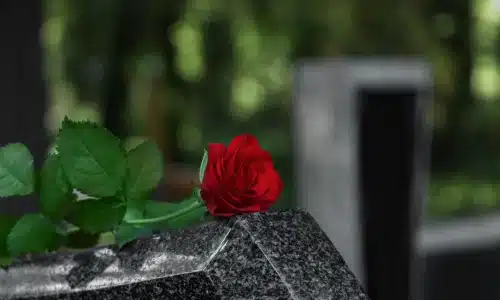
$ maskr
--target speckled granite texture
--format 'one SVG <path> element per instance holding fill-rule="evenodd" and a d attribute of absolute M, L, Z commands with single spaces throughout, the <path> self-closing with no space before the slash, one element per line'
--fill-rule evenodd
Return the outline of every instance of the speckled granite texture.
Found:
<path fill-rule="evenodd" d="M 368 298 L 336 249 L 309 214 L 300 210 L 288 210 L 239 216 L 227 221 L 216 221 L 180 230 L 171 231 L 145 238 L 135 240 L 120 250 L 115 247 L 100 248 L 78 253 L 58 253 L 19 260 L 6 270 L 0 269 L 0 299 L 86 300 L 195 299 L 270 299 L 308 299 L 359 300 Z"/>

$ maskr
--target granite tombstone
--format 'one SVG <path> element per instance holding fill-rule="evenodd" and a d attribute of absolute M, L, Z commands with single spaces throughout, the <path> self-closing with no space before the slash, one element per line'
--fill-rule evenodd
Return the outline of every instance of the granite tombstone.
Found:
<path fill-rule="evenodd" d="M 93 249 L 77 253 L 56 253 L 34 257 L 26 257 L 18 260 L 6 270 L 0 270 L 0 299 L 36 299 L 41 300 L 80 299 L 119 300 L 138 299 L 305 299 L 359 300 L 368 298 L 355 277 L 348 268 L 334 246 L 309 214 L 301 210 L 289 210 L 245 215 L 226 220 L 214 221 L 180 230 L 167 231 L 148 237 L 136 239 L 120 249 L 112 246 Z"/>

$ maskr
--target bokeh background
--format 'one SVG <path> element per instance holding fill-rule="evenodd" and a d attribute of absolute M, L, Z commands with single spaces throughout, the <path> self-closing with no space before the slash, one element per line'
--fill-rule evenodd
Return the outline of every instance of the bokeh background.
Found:
<path fill-rule="evenodd" d="M 286 183 L 282 206 L 294 205 L 290 115 L 294 62 L 303 58 L 347 56 L 400 55 L 425 56 L 431 61 L 435 74 L 434 130 L 432 156 L 432 185 L 427 218 L 435 219 L 479 214 L 499 208 L 500 178 L 500 114 L 497 59 L 500 54 L 498 46 L 500 4 L 493 0 L 413 1 L 312 0 L 307 2 L 293 0 L 285 1 L 244 0 L 232 1 L 213 0 L 143 1 L 93 0 L 81 1 L 52 0 L 43 2 L 43 44 L 44 72 L 48 87 L 45 125 L 51 134 L 56 131 L 64 115 L 101 122 L 118 135 L 149 135 L 162 147 L 168 164 L 196 167 L 204 146 L 209 141 L 226 141 L 240 132 L 252 132 L 273 155 Z M 176 177 L 176 172 L 167 172 L 167 177 Z"/>
<path fill-rule="evenodd" d="M 0 3 L 0 97 L 0 143 L 23 141 L 33 150 L 38 165 L 65 115 L 73 119 L 89 119 L 103 124 L 120 137 L 146 136 L 157 142 L 165 157 L 165 179 L 156 197 L 166 201 L 181 199 L 193 187 L 201 153 L 208 142 L 227 142 L 234 136 L 243 132 L 253 133 L 271 153 L 286 186 L 278 207 L 294 207 L 297 202 L 295 194 L 293 136 L 291 118 L 293 86 L 292 77 L 297 61 L 306 58 L 357 56 L 425 56 L 434 68 L 433 130 L 431 184 L 425 224 L 495 213 L 500 207 L 500 95 L 498 60 L 500 56 L 500 2 L 493 0 L 394 1 L 342 0 L 271 0 L 141 0 L 68 0 L 20 1 L 9 0 Z M 28 198 L 2 204 L 0 210 L 16 214 L 37 209 L 36 204 Z"/>

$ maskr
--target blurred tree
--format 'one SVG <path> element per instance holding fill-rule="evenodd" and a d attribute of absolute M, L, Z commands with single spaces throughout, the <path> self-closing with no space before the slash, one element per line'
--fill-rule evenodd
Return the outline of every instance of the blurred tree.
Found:
<path fill-rule="evenodd" d="M 407 55 L 427 57 L 434 66 L 436 89 L 435 113 L 437 122 L 433 150 L 434 168 L 440 175 L 457 168 L 463 162 L 463 138 L 467 134 L 467 114 L 475 103 L 470 91 L 471 61 L 472 0 L 438 2 L 426 0 L 414 1 L 385 0 L 371 3 L 363 0 L 311 0 L 305 5 L 299 0 L 287 1 L 243 0 L 232 2 L 216 0 L 146 1 L 76 1 L 52 0 L 64 4 L 63 14 L 64 24 L 62 54 L 68 81 L 75 85 L 79 100 L 100 103 L 105 124 L 117 134 L 137 133 L 150 135 L 161 147 L 167 161 L 167 175 L 180 173 L 174 162 L 196 164 L 202 146 L 209 141 L 225 141 L 235 134 L 246 131 L 256 134 L 273 153 L 291 185 L 291 165 L 292 159 L 289 117 L 293 63 L 302 58 L 348 55 Z M 196 175 L 183 167 L 180 182 L 191 182 Z M 139 120 L 134 123 L 126 122 L 132 117 Z M 192 184 L 179 184 L 188 189 Z"/>
<path fill-rule="evenodd" d="M 40 29 L 42 25 L 42 5 L 40 1 L 29 1 L 8 0 L 0 2 L 0 27 L 2 47 L 0 48 L 0 96 L 3 100 L 0 112 L 0 145 L 15 142 L 25 143 L 33 154 L 35 161 L 35 166 L 40 167 L 46 152 L 47 146 L 47 140 L 44 123 L 44 115 L 47 109 L 45 84 L 42 71 L 42 52 L 40 38 Z M 20 199 L 0 201 L 0 211 L 15 214 L 20 214 L 37 209 L 34 197 L 23 197 Z"/>
<path fill-rule="evenodd" d="M 473 1 L 467 0 L 449 1 L 428 1 L 424 2 L 424 8 L 428 19 L 434 26 L 439 40 L 442 47 L 448 50 L 453 60 L 449 67 L 453 80 L 451 93 L 442 98 L 443 108 L 445 112 L 446 126 L 436 132 L 433 147 L 433 166 L 437 172 L 453 169 L 461 159 L 460 149 L 467 132 L 463 125 L 469 124 L 466 120 L 475 103 L 471 90 L 472 60 L 472 34 L 473 26 L 472 9 Z"/>

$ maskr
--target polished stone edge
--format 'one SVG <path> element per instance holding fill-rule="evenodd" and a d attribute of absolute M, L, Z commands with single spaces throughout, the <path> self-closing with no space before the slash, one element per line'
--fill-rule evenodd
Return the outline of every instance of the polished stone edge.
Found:
<path fill-rule="evenodd" d="M 124 286 L 203 271 L 210 261 L 218 252 L 235 225 L 235 221 L 225 219 L 195 225 L 180 229 L 173 229 L 147 236 L 140 237 L 121 248 L 116 245 L 103 246 L 81 251 L 65 251 L 42 254 L 26 255 L 17 259 L 8 267 L 0 271 L 0 287 L 9 280 L 17 285 L 10 290 L 0 288 L 0 299 L 8 298 L 51 296 L 58 294 L 69 294 L 118 286 Z M 185 264 L 181 261 L 175 262 L 175 254 L 161 263 L 168 266 L 173 265 L 181 266 L 181 269 L 171 269 L 169 273 L 161 269 L 149 271 L 134 268 L 134 262 L 142 266 L 159 254 L 163 256 L 172 249 L 167 249 L 162 253 L 163 248 L 155 249 L 161 239 L 165 248 L 176 247 L 177 253 L 183 253 L 183 249 L 197 247 L 212 246 L 201 251 L 201 256 L 197 257 L 195 262 L 189 261 Z M 32 290 L 18 292 L 27 286 Z"/>
<path fill-rule="evenodd" d="M 73 266 L 67 271 L 68 265 L 66 265 L 66 282 L 59 282 L 60 290 L 33 293 L 22 296 L 18 294 L 10 294 L 16 297 L 50 296 L 62 293 L 70 294 L 92 290 L 107 289 L 114 287 L 134 285 L 144 283 L 163 278 L 170 278 L 180 274 L 186 274 L 198 272 L 212 272 L 209 266 L 228 242 L 228 236 L 236 231 L 243 231 L 250 236 L 254 244 L 258 247 L 270 265 L 274 267 L 286 267 L 286 257 L 276 257 L 282 249 L 273 249 L 274 246 L 286 246 L 295 261 L 291 261 L 295 269 L 300 262 L 301 251 L 293 253 L 293 244 L 308 239 L 308 235 L 312 233 L 319 238 L 313 242 L 330 252 L 335 261 L 325 261 L 334 269 L 339 269 L 347 281 L 347 287 L 337 282 L 331 282 L 332 285 L 338 284 L 337 290 L 324 288 L 324 295 L 334 293 L 342 295 L 350 295 L 354 293 L 359 293 L 359 299 L 368 299 L 332 243 L 326 236 L 312 216 L 303 210 L 283 210 L 237 216 L 229 220 L 208 222 L 184 229 L 168 230 L 163 233 L 139 238 L 127 244 L 124 248 L 120 249 L 115 245 L 96 248 L 76 253 L 68 252 L 56 252 L 46 255 L 33 255 L 18 259 L 3 275 L 0 269 L 0 285 L 4 276 L 9 276 L 9 269 L 14 269 L 33 264 L 49 266 L 73 262 Z M 120 263 L 125 258 L 136 253 L 128 251 L 143 242 L 150 246 L 154 245 L 153 240 L 165 238 L 172 243 L 181 245 L 185 242 L 202 242 L 202 246 L 214 242 L 218 243 L 210 252 L 208 256 L 201 257 L 200 264 L 194 265 L 186 272 L 173 272 L 169 274 L 158 272 L 142 272 L 139 277 L 133 266 L 128 268 Z M 280 279 L 290 292 L 292 299 L 315 299 L 310 297 L 312 292 L 301 286 L 305 286 L 311 289 L 311 278 L 317 270 L 313 268 L 301 271 L 305 277 L 298 281 L 294 277 L 293 270 L 275 269 L 281 275 Z M 111 280 L 106 281 L 100 285 L 94 283 L 96 279 L 102 279 L 110 275 L 104 271 L 112 269 L 117 275 Z M 287 234 L 292 234 L 291 238 L 273 246 L 273 239 L 287 236 Z M 295 226 L 304 226 L 300 229 L 305 232 L 297 233 Z M 219 233 L 217 237 L 207 233 Z M 344 277 L 340 277 L 335 280 L 344 280 Z M 352 297 L 338 299 L 356 299 Z M 332 276 L 324 278 L 331 280 Z M 0 292 L 0 298 L 5 296 Z M 117 277 L 122 278 L 116 282 Z"/>

